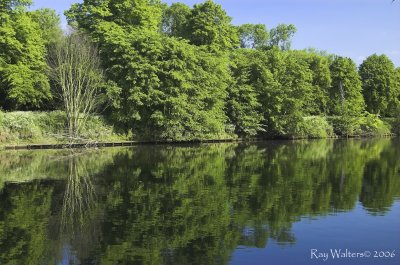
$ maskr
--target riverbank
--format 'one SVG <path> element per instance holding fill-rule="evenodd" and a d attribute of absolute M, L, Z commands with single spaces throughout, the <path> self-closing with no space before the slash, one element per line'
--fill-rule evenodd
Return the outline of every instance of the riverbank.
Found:
<path fill-rule="evenodd" d="M 106 122 L 103 117 L 98 115 L 89 117 L 86 124 L 81 130 L 81 134 L 79 138 L 73 138 L 69 137 L 65 130 L 66 126 L 66 119 L 65 114 L 61 111 L 39 112 L 24 111 L 10 112 L 0 112 L 0 149 L 6 146 L 12 146 L 50 144 L 64 144 L 73 142 L 77 143 L 98 142 L 118 142 L 130 140 L 128 135 L 120 134 L 115 131 L 114 127 Z"/>
<path fill-rule="evenodd" d="M 340 135 L 343 124 L 342 117 L 305 117 L 304 120 L 306 125 L 301 134 L 293 136 L 276 136 L 274 137 L 262 136 L 250 138 L 241 138 L 235 135 L 228 137 L 218 137 L 199 139 L 164 139 L 150 140 L 136 139 L 130 134 L 118 133 L 112 124 L 107 123 L 105 119 L 99 115 L 90 117 L 82 130 L 80 138 L 71 138 L 65 133 L 66 121 L 65 115 L 62 111 L 40 112 L 0 112 L 0 149 L 52 149 L 75 148 L 98 147 L 129 146 L 151 144 L 169 144 L 173 143 L 180 144 L 198 143 L 247 141 L 273 139 L 305 139 L 328 138 L 365 137 L 388 136 L 393 136 L 397 134 L 399 126 L 397 119 L 380 119 L 368 116 L 362 118 L 358 124 L 353 134 L 344 135 Z"/>

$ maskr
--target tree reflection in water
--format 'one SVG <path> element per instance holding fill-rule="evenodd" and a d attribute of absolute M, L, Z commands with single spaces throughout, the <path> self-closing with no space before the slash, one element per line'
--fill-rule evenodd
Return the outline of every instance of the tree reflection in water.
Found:
<path fill-rule="evenodd" d="M 83 258 L 87 257 L 92 249 L 99 241 L 99 225 L 98 221 L 99 207 L 96 196 L 96 191 L 90 171 L 87 167 L 86 161 L 82 157 L 83 153 L 72 153 L 67 160 L 68 166 L 67 175 L 61 210 L 60 225 L 60 241 L 62 245 L 62 264 L 79 264 L 79 258 Z M 79 249 L 79 253 L 74 253 L 74 249 Z"/>
<path fill-rule="evenodd" d="M 271 243 L 283 245 L 298 244 L 296 235 L 292 230 L 293 223 L 303 219 L 317 219 L 321 216 L 351 212 L 358 203 L 365 208 L 365 215 L 383 216 L 389 213 L 394 202 L 400 195 L 400 141 L 396 139 L 368 139 L 370 140 L 271 142 L 252 144 L 224 144 L 193 146 L 154 146 L 119 149 L 94 150 L 72 155 L 64 152 L 17 152 L 0 154 L 0 264 L 103 264 L 227 264 L 234 250 L 239 246 L 266 248 Z"/>

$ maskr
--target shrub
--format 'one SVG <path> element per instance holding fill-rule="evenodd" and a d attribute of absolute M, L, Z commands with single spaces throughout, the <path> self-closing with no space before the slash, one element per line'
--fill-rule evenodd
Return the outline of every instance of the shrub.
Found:
<path fill-rule="evenodd" d="M 337 116 L 329 117 L 328 122 L 332 125 L 334 133 L 337 135 L 342 136 L 356 136 L 361 134 L 361 129 L 360 125 L 361 117 L 354 116 L 348 115 L 343 115 L 341 116 Z"/>
<path fill-rule="evenodd" d="M 367 113 L 366 114 L 362 119 L 360 125 L 362 132 L 363 135 L 371 136 L 376 135 L 387 135 L 391 134 L 390 125 L 381 120 L 378 116 L 378 115 Z"/>
<path fill-rule="evenodd" d="M 400 114 L 395 118 L 385 118 L 384 120 L 385 124 L 386 124 L 390 127 L 391 131 L 391 133 L 395 134 L 399 136 L 400 134 Z"/>
<path fill-rule="evenodd" d="M 335 136 L 332 125 L 330 125 L 325 117 L 319 116 L 310 116 L 304 118 L 303 126 L 303 130 L 302 134 L 308 138 L 326 138 L 333 137 Z"/>

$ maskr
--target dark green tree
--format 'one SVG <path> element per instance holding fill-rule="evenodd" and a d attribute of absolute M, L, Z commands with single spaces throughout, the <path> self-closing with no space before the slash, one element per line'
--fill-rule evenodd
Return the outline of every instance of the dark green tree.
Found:
<path fill-rule="evenodd" d="M 396 80 L 396 73 L 394 65 L 386 55 L 377 55 L 375 54 L 368 57 L 360 66 L 359 71 L 362 81 L 362 89 L 366 105 L 366 109 L 371 113 L 386 116 L 393 116 L 392 110 L 396 108 L 394 107 L 400 104 L 398 97 L 400 89 Z"/>
<path fill-rule="evenodd" d="M 331 85 L 331 77 L 329 67 L 329 61 L 327 57 L 314 52 L 297 51 L 293 51 L 292 56 L 296 57 L 299 61 L 303 61 L 312 72 L 312 90 L 305 99 L 305 103 L 304 107 L 305 111 L 308 115 L 323 115 L 328 113 L 329 92 Z"/>
<path fill-rule="evenodd" d="M 0 33 L 0 106 L 7 110 L 20 109 L 37 109 L 44 105 L 44 103 L 51 99 L 50 87 L 46 74 L 46 70 L 45 53 L 46 55 L 45 42 L 41 33 L 40 26 L 32 17 L 27 8 L 32 2 L 28 0 L 24 1 L 14 1 L 6 0 L 1 2 L 0 7 L 0 18 L 1 22 Z"/>
<path fill-rule="evenodd" d="M 353 115 L 360 115 L 364 110 L 365 105 L 363 97 L 361 92 L 362 90 L 360 77 L 357 71 L 356 65 L 350 58 L 346 58 L 338 56 L 334 60 L 330 67 L 331 74 L 332 80 L 332 85 L 330 89 L 330 113 L 334 115 L 340 115 L 347 111 Z"/>
<path fill-rule="evenodd" d="M 162 32 L 163 32 L 169 36 L 179 37 L 183 38 L 187 38 L 189 34 L 187 29 L 188 25 L 187 23 L 190 15 L 191 11 L 190 7 L 182 3 L 173 3 L 172 5 L 167 7 L 163 10 L 162 19 L 162 24 L 161 28 Z"/>
<path fill-rule="evenodd" d="M 141 27 L 151 31 L 157 31 L 161 23 L 162 11 L 162 5 L 159 0 L 106 0 L 102 1 L 92 0 L 84 0 L 83 3 L 77 3 L 72 5 L 70 9 L 65 12 L 67 19 L 70 24 L 75 25 L 92 33 L 96 33 L 96 31 L 103 32 L 106 30 L 107 25 L 111 25 L 115 24 L 123 27 L 127 30 L 131 30 L 137 27 Z"/>
<path fill-rule="evenodd" d="M 275 28 L 271 28 L 269 36 L 270 34 L 269 46 L 273 47 L 274 46 L 278 47 L 282 50 L 289 50 L 291 47 L 291 39 L 295 33 L 296 33 L 297 29 L 293 24 L 285 25 L 287 24 L 280 24 Z"/>
<path fill-rule="evenodd" d="M 55 10 L 47 8 L 35 10 L 30 13 L 34 21 L 39 24 L 39 27 L 41 31 L 41 34 L 46 46 L 49 47 L 53 45 L 63 38 L 63 34 L 60 23 L 61 23 L 59 15 L 57 14 Z"/>
<path fill-rule="evenodd" d="M 95 12 L 88 12 L 83 15 L 81 10 L 95 10 L 99 7 L 94 2 L 86 1 L 82 4 L 76 5 L 67 13 L 70 21 L 76 21 L 80 27 L 89 31 L 99 46 L 107 76 L 112 84 L 108 89 L 108 93 L 112 106 L 112 117 L 115 122 L 125 129 L 133 129 L 136 136 L 144 138 L 181 139 L 224 137 L 226 116 L 224 110 L 227 83 L 229 79 L 227 61 L 224 57 L 215 55 L 208 52 L 206 47 L 197 47 L 189 44 L 185 41 L 165 36 L 158 31 L 161 20 L 161 9 L 158 4 L 151 1 L 138 1 L 134 9 L 128 9 L 121 11 L 119 1 L 109 0 L 104 8 L 113 7 L 102 15 Z M 130 1 L 124 1 L 124 5 L 129 5 Z"/>
<path fill-rule="evenodd" d="M 240 44 L 241 48 L 247 48 L 258 49 L 267 47 L 268 44 L 269 34 L 264 24 L 245 24 L 238 26 L 239 37 L 240 39 Z"/>
<path fill-rule="evenodd" d="M 222 8 L 222 7 L 211 0 L 207 0 L 203 3 L 194 5 L 188 20 L 188 25 L 189 39 L 192 44 L 199 46 L 206 45 L 213 51 L 224 51 L 231 50 L 239 46 L 239 40 L 236 28 L 231 23 L 231 19 Z"/>
<path fill-rule="evenodd" d="M 361 116 L 363 116 L 365 105 L 362 93 L 362 87 L 361 80 L 354 62 L 349 58 L 339 57 L 338 55 L 333 61 L 330 67 L 332 82 L 329 94 L 330 98 L 329 105 L 330 114 L 339 116 L 335 122 L 335 132 L 342 135 L 353 135 L 359 133 L 360 128 Z"/>
<path fill-rule="evenodd" d="M 249 50 L 239 49 L 233 52 L 231 60 L 231 75 L 233 80 L 228 89 L 228 98 L 226 111 L 230 121 L 234 128 L 235 133 L 240 136 L 253 136 L 262 130 L 261 124 L 263 117 L 261 110 L 261 106 L 258 99 L 258 93 L 255 80 L 257 77 L 254 72 L 257 65 L 255 65 L 253 60 L 257 58 L 259 52 Z"/>
<path fill-rule="evenodd" d="M 260 86 L 261 100 L 260 102 L 264 109 L 264 115 L 267 128 L 273 136 L 300 137 L 303 133 L 303 117 L 307 114 L 305 110 L 306 103 L 312 91 L 312 81 L 313 75 L 306 62 L 299 60 L 294 56 L 289 53 L 281 51 L 277 48 L 273 48 L 266 53 L 266 62 L 265 66 L 268 71 L 263 70 L 263 82 L 267 82 L 268 86 Z"/>

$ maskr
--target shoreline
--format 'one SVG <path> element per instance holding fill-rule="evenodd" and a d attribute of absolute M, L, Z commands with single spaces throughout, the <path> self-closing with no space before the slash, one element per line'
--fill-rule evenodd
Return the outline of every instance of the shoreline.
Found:
<path fill-rule="evenodd" d="M 388 135 L 368 135 L 342 136 L 322 138 L 297 138 L 293 139 L 287 138 L 242 138 L 220 139 L 213 139 L 203 140 L 199 139 L 189 140 L 159 140 L 137 141 L 106 142 L 100 142 L 92 141 L 84 143 L 64 143 L 42 144 L 26 144 L 6 145 L 0 146 L 0 151 L 11 150 L 40 150 L 63 149 L 73 149 L 96 148 L 123 147 L 150 145 L 177 145 L 192 144 L 215 143 L 223 143 L 246 142 L 280 141 L 291 141 L 312 140 L 331 139 L 333 140 L 350 139 L 384 138 L 393 138 L 398 136 L 394 134 Z"/>

